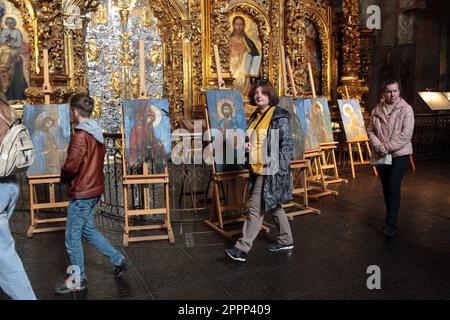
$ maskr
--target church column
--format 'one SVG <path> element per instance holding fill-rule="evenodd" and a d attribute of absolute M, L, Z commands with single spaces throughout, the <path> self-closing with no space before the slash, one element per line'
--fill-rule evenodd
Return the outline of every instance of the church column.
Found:
<path fill-rule="evenodd" d="M 368 88 L 361 83 L 364 81 L 359 78 L 360 71 L 361 59 L 360 55 L 361 43 L 359 30 L 360 12 L 359 0 L 343 0 L 343 38 L 342 42 L 343 58 L 343 62 L 342 73 L 340 81 L 342 86 L 338 88 L 338 91 L 342 96 L 345 92 L 344 86 L 347 86 L 350 96 L 361 101 L 362 95 L 368 91 Z"/>

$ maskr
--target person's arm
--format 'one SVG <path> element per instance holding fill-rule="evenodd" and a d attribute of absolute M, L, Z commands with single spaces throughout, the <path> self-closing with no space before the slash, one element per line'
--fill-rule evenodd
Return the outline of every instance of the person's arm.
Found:
<path fill-rule="evenodd" d="M 75 177 L 78 173 L 84 159 L 86 151 L 86 142 L 84 136 L 81 134 L 75 134 L 72 138 L 69 144 L 68 150 L 68 154 L 65 162 L 61 170 L 61 183 L 70 183 Z"/>
<path fill-rule="evenodd" d="M 376 134 L 374 126 L 373 121 L 374 116 L 372 112 L 367 130 L 369 140 L 375 152 L 383 156 L 389 153 L 387 151 L 383 144 L 379 139 Z"/>
<path fill-rule="evenodd" d="M 409 143 L 410 143 L 413 135 L 415 121 L 414 118 L 414 113 L 411 107 L 408 106 L 405 116 L 403 120 L 401 132 L 397 136 L 390 138 L 392 139 L 384 144 L 384 145 L 388 153 L 394 153 L 400 150 L 404 147 Z"/>

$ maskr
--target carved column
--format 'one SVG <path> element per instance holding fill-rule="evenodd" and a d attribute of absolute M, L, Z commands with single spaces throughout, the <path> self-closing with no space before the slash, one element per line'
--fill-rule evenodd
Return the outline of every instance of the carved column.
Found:
<path fill-rule="evenodd" d="M 345 97 L 345 91 L 344 86 L 347 86 L 350 97 L 361 101 L 362 95 L 368 92 L 368 88 L 362 84 L 363 81 L 359 78 L 361 60 L 360 56 L 361 44 L 359 29 L 360 9 L 359 0 L 343 0 L 343 12 L 344 18 L 342 47 L 343 53 L 343 65 L 341 79 L 341 87 L 338 88 L 338 93 Z"/>

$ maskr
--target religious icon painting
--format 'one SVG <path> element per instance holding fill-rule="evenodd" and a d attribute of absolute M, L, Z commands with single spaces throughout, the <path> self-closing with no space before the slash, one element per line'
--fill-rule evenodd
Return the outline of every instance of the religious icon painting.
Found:
<path fill-rule="evenodd" d="M 209 122 L 214 146 L 219 148 L 219 139 L 223 142 L 220 155 L 215 149 L 215 163 L 217 172 L 244 170 L 242 158 L 237 156 L 243 149 L 243 143 L 245 139 L 246 122 L 244 104 L 240 90 L 210 90 L 206 92 L 207 101 Z M 227 154 L 227 150 L 233 152 L 233 154 Z M 226 138 L 231 136 L 235 134 L 235 138 Z"/>
<path fill-rule="evenodd" d="M 69 108 L 68 104 L 62 104 L 60 105 L 24 105 L 23 114 L 23 118 L 24 124 L 30 132 L 35 154 L 35 158 L 33 164 L 27 169 L 27 176 L 60 176 L 61 168 L 67 156 L 67 151 L 70 139 L 71 130 Z"/>
<path fill-rule="evenodd" d="M 311 99 L 295 99 L 294 102 L 296 113 L 299 119 L 303 129 L 305 138 L 305 152 L 316 150 L 320 148 L 319 140 L 315 133 L 316 132 L 312 129 L 311 120 Z M 308 113 L 305 111 L 308 110 Z"/>
<path fill-rule="evenodd" d="M 31 45 L 32 41 L 24 27 L 24 22 L 21 14 L 12 1 L 0 1 L 0 69 L 1 93 L 5 95 L 8 100 L 25 100 L 25 89 L 30 86 L 31 66 Z"/>
<path fill-rule="evenodd" d="M 124 130 L 125 152 L 125 161 L 128 175 L 130 171 L 134 174 L 143 168 L 144 163 L 148 163 L 148 174 L 164 174 L 167 163 L 170 157 L 171 149 L 171 130 L 169 112 L 169 103 L 167 99 L 153 99 L 151 100 L 125 100 L 123 106 Z"/>
<path fill-rule="evenodd" d="M 251 86 L 251 77 L 258 77 L 260 73 L 262 53 L 262 44 L 257 24 L 252 18 L 245 14 L 240 12 L 234 12 L 229 16 L 230 32 L 229 50 L 230 54 L 229 59 L 230 67 L 230 71 L 234 79 L 234 86 L 240 90 L 245 100 L 247 101 L 247 96 Z"/>
<path fill-rule="evenodd" d="M 311 99 L 310 112 L 312 128 L 314 129 L 317 137 L 318 137 L 320 144 L 329 143 L 333 143 L 334 141 L 332 130 L 331 116 L 330 113 L 327 100 L 324 98 L 314 98 L 316 99 Z"/>
<path fill-rule="evenodd" d="M 294 160 L 300 160 L 304 158 L 305 146 L 305 133 L 301 122 L 300 115 L 296 114 L 298 113 L 292 97 L 284 96 L 280 98 L 279 106 L 289 112 L 291 116 L 289 123 L 291 133 L 292 137 L 293 147 Z"/>
<path fill-rule="evenodd" d="M 356 141 L 367 141 L 368 137 L 360 107 L 358 101 L 354 99 L 348 100 L 338 100 L 338 103 L 342 119 L 347 141 L 351 142 Z"/>

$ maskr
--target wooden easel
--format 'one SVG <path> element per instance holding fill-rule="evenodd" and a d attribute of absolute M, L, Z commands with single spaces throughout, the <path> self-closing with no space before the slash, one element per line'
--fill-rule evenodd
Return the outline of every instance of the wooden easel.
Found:
<path fill-rule="evenodd" d="M 124 209 L 125 219 L 123 239 L 123 245 L 128 246 L 129 242 L 147 241 L 164 240 L 168 239 L 170 243 L 174 243 L 175 240 L 171 224 L 170 215 L 169 186 L 169 176 L 167 167 L 166 165 L 164 174 L 149 174 L 148 163 L 144 162 L 142 175 L 128 175 L 126 169 L 125 151 L 123 149 L 122 154 L 123 173 Z M 147 99 L 147 93 L 145 85 L 145 55 L 144 40 L 139 41 L 140 67 L 140 92 L 139 99 Z M 164 192 L 164 200 L 165 206 L 160 208 L 150 208 L 150 186 L 163 184 Z M 151 224 L 135 226 L 130 224 L 130 217 L 137 216 L 145 216 L 147 215 L 164 215 L 164 222 L 161 224 Z M 130 209 L 128 198 L 135 186 L 143 188 L 144 208 L 139 210 L 134 209 Z M 165 230 L 165 234 L 160 235 L 140 236 L 131 236 L 130 233 L 136 231 L 161 230 Z M 125 141 L 124 132 L 124 112 L 122 112 L 122 141 Z"/>
<path fill-rule="evenodd" d="M 355 178 L 356 176 L 355 170 L 355 166 L 359 166 L 370 165 L 371 150 L 369 140 L 359 140 L 357 141 L 346 141 L 347 147 L 348 148 L 350 164 L 352 173 L 352 177 Z M 344 88 L 345 88 L 346 99 L 349 100 L 350 98 L 348 88 L 345 84 Z M 353 154 L 355 149 L 358 151 L 359 160 L 355 160 Z M 377 170 L 375 166 L 372 166 L 375 176 L 379 176 Z M 363 157 L 365 152 L 369 157 Z"/>
<path fill-rule="evenodd" d="M 64 208 L 68 207 L 69 201 L 56 201 L 55 185 L 60 183 L 60 175 L 47 175 L 45 176 L 32 176 L 28 177 L 30 202 L 31 224 L 27 232 L 27 236 L 30 237 L 37 233 L 44 233 L 58 231 L 65 231 L 65 226 L 54 226 L 39 228 L 39 225 L 58 224 L 66 222 L 66 218 L 53 218 L 41 219 L 39 211 L 40 210 L 59 208 Z M 52 92 L 49 76 L 48 55 L 48 49 L 43 49 L 43 60 L 44 80 L 43 85 L 44 101 L 46 105 L 50 105 L 50 96 Z M 49 201 L 41 203 L 38 202 L 37 189 L 36 188 L 41 185 L 48 187 Z"/>
<path fill-rule="evenodd" d="M 283 204 L 283 209 L 294 208 L 298 210 L 289 212 L 287 214 L 289 220 L 292 220 L 297 216 L 309 214 L 321 214 L 320 210 L 310 207 L 309 208 L 308 197 L 309 182 L 307 178 L 307 173 L 310 167 L 310 163 L 309 160 L 293 160 L 290 165 L 293 185 L 292 193 L 294 197 L 298 197 L 302 199 L 302 203 L 300 203 L 294 199 L 294 200 L 286 204 Z M 286 62 L 292 88 L 292 92 L 295 99 L 297 96 L 297 92 L 292 67 L 289 58 L 286 59 L 284 47 L 282 47 L 283 78 L 285 85 L 285 95 L 288 92 L 286 70 Z"/>
<path fill-rule="evenodd" d="M 323 179 L 326 187 L 331 184 L 342 183 L 348 183 L 348 180 L 339 177 L 338 167 L 335 154 L 335 150 L 337 149 L 338 142 L 330 142 L 326 143 L 320 143 L 321 157 L 321 163 L 323 171 L 328 171 L 330 170 L 334 173 L 331 175 L 324 175 Z M 313 98 L 317 98 L 316 94 L 313 76 L 311 65 L 312 64 L 308 63 L 308 68 L 310 83 L 312 90 Z"/>
<path fill-rule="evenodd" d="M 227 240 L 229 240 L 234 236 L 242 233 L 242 228 L 231 230 L 225 230 L 225 226 L 244 222 L 247 218 L 243 215 L 246 205 L 246 195 L 248 190 L 249 180 L 249 171 L 245 170 L 222 172 L 217 172 L 214 160 L 212 160 L 212 172 L 211 177 L 213 184 L 213 196 L 216 214 L 211 211 L 208 219 L 204 220 L 205 224 Z M 215 62 L 216 62 L 218 82 L 219 89 L 225 90 L 225 84 L 222 77 L 221 64 L 217 45 L 214 45 Z M 211 157 L 213 153 L 211 142 L 212 138 L 210 132 L 210 126 L 208 108 L 205 108 L 206 130 L 207 128 Z M 223 219 L 223 212 L 238 211 L 238 216 L 228 219 Z M 244 188 L 242 196 L 237 195 L 237 181 L 242 180 Z M 270 232 L 269 228 L 263 225 L 261 228 L 266 233 Z M 225 203 L 222 205 L 221 192 L 222 192 Z M 225 184 L 231 184 L 231 188 L 225 188 Z M 234 190 L 234 195 L 230 194 L 229 189 Z"/>
<path fill-rule="evenodd" d="M 307 174 L 307 180 L 309 184 L 308 188 L 309 192 L 308 196 L 310 199 L 317 200 L 323 197 L 331 195 L 338 196 L 338 191 L 328 189 L 328 185 L 332 183 L 342 182 L 346 182 L 345 179 L 340 179 L 337 174 L 337 169 L 336 160 L 334 154 L 334 149 L 336 149 L 336 145 L 334 143 L 329 145 L 321 144 L 319 149 L 315 150 L 308 150 L 305 154 L 305 159 L 309 160 L 309 164 Z M 314 84 L 311 66 L 308 62 L 308 67 L 309 75 L 313 98 L 317 98 Z M 329 169 L 335 169 L 335 176 L 332 177 L 325 175 L 324 170 Z M 329 164 L 327 160 L 327 153 L 330 154 L 333 161 L 332 165 Z"/>

